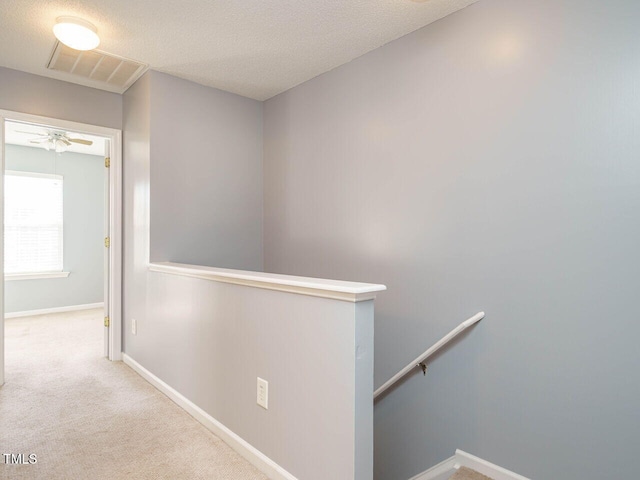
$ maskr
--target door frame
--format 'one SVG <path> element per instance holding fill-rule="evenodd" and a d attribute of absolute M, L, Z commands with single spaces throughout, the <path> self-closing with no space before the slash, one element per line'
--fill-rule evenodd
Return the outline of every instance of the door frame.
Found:
<path fill-rule="evenodd" d="M 108 359 L 114 361 L 122 361 L 122 134 L 121 130 L 47 117 L 0 109 L 0 169 L 4 177 L 5 165 L 5 121 L 14 121 L 38 124 L 75 132 L 103 136 L 110 140 L 111 148 L 109 175 L 109 211 L 108 216 L 110 243 L 108 265 L 109 263 L 108 279 L 109 295 L 105 305 L 110 317 L 108 336 L 109 340 Z M 0 385 L 4 384 L 4 254 L 0 254 Z M 4 181 L 0 185 L 0 252 L 4 252 Z"/>

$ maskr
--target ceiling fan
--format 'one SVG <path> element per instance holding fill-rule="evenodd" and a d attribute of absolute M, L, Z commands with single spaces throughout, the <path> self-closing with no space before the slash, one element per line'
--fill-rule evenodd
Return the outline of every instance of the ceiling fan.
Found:
<path fill-rule="evenodd" d="M 85 145 L 92 145 L 93 141 L 77 138 L 71 138 L 69 132 L 54 130 L 50 130 L 43 133 L 20 131 L 17 132 L 32 135 L 37 135 L 39 136 L 29 141 L 30 143 L 39 144 L 43 146 L 47 150 L 54 149 L 57 153 L 61 153 L 67 150 L 68 147 L 74 143 Z"/>

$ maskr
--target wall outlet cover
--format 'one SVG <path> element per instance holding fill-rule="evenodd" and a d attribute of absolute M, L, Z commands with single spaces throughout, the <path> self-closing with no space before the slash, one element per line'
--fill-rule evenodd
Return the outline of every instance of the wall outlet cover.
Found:
<path fill-rule="evenodd" d="M 257 381 L 257 404 L 265 409 L 268 409 L 268 382 L 258 376 Z"/>

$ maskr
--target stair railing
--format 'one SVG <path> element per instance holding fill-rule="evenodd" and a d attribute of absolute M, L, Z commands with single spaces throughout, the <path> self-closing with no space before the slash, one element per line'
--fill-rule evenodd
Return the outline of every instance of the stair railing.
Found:
<path fill-rule="evenodd" d="M 425 375 L 427 368 L 426 360 L 454 338 L 467 329 L 484 318 L 485 312 L 479 312 L 463 322 L 428 349 L 411 362 L 377 389 L 373 393 L 374 400 L 387 390 L 416 367 L 420 367 Z"/>

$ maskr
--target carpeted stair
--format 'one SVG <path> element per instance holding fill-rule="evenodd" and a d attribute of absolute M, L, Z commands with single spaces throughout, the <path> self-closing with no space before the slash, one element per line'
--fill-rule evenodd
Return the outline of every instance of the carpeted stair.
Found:
<path fill-rule="evenodd" d="M 466 467 L 460 467 L 458 471 L 448 479 L 451 480 L 492 480 L 491 478 L 484 475 L 474 470 L 470 469 Z"/>

